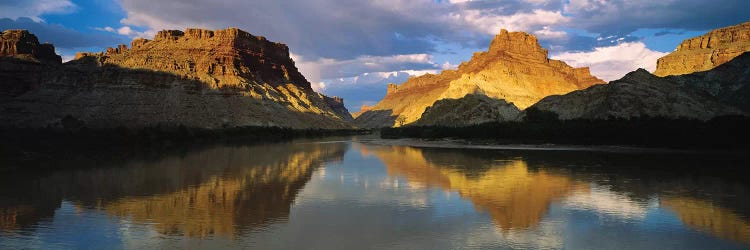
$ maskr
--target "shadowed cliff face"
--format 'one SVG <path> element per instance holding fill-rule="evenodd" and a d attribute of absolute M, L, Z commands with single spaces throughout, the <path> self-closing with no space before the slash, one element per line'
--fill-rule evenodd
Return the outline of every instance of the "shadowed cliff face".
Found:
<path fill-rule="evenodd" d="M 680 45 L 678 45 L 675 51 L 657 60 L 657 68 L 654 74 L 658 76 L 680 75 L 709 70 L 730 61 L 736 57 L 746 52 L 750 51 L 750 21 L 737 25 L 714 30 L 700 36 L 684 40 Z"/>
<path fill-rule="evenodd" d="M 44 63 L 15 56 L 0 56 L 0 77 L 3 83 L 0 89 L 0 107 L 6 115 L 0 122 L 0 127 L 56 127 L 63 117 L 70 116 L 81 121 L 89 128 L 110 128 L 122 126 L 136 128 L 154 126 L 181 126 L 204 128 L 216 128 L 246 126 L 277 126 L 297 128 L 346 128 L 350 118 L 340 99 L 329 98 L 312 90 L 309 83 L 299 72 L 290 57 L 286 45 L 271 42 L 238 29 L 215 30 L 217 31 L 193 29 L 183 31 L 163 31 L 158 33 L 154 40 L 135 39 L 130 46 L 120 45 L 101 53 L 79 53 L 74 60 L 63 65 Z"/>
<path fill-rule="evenodd" d="M 503 100 L 493 99 L 483 95 L 470 94 L 458 99 L 444 99 L 436 101 L 432 106 L 428 107 L 419 119 L 412 125 L 421 126 L 467 126 L 477 124 L 492 122 L 500 122 L 517 120 L 521 112 L 519 109 L 512 104 L 508 103 Z"/>
<path fill-rule="evenodd" d="M 543 99 L 533 106 L 541 110 L 556 112 L 563 119 L 573 119 L 578 118 L 591 119 L 624 118 L 650 116 L 654 117 L 687 118 L 705 120 L 724 115 L 748 115 L 750 108 L 750 53 L 745 53 L 720 66 L 707 71 L 675 76 L 661 77 L 653 75 L 642 69 L 630 73 L 621 79 L 602 85 L 558 96 L 551 96 Z"/>
<path fill-rule="evenodd" d="M 139 223 L 152 223 L 159 233 L 201 238 L 213 235 L 232 236 L 243 230 L 249 230 L 288 217 L 290 207 L 298 192 L 309 180 L 314 170 L 329 161 L 340 159 L 347 148 L 347 144 L 331 144 L 290 143 L 235 147 L 223 146 L 191 152 L 184 156 L 169 156 L 156 160 L 137 160 L 111 166 L 100 166 L 96 169 L 65 171 L 42 177 L 22 178 L 3 178 L 3 191 L 22 190 L 21 192 L 3 193 L 0 202 L 0 230 L 19 228 L 30 226 L 45 218 L 52 217 L 63 200 L 72 202 L 76 207 L 100 210 L 114 216 L 130 219 Z"/>
<path fill-rule="evenodd" d="M 475 53 L 471 60 L 460 65 L 457 70 L 446 70 L 436 76 L 430 74 L 412 78 L 400 85 L 389 85 L 387 95 L 369 111 L 358 116 L 355 123 L 360 127 L 369 127 L 400 126 L 393 123 L 383 123 L 384 119 L 367 113 L 390 109 L 397 120 L 403 120 L 403 125 L 411 123 L 419 119 L 427 107 L 442 99 L 457 99 L 469 94 L 482 94 L 491 98 L 504 100 L 523 110 L 546 96 L 565 93 L 605 82 L 590 75 L 588 68 L 573 68 L 561 61 L 548 59 L 547 49 L 541 48 L 535 36 L 521 32 L 508 32 L 504 30 L 493 39 L 488 51 Z"/>

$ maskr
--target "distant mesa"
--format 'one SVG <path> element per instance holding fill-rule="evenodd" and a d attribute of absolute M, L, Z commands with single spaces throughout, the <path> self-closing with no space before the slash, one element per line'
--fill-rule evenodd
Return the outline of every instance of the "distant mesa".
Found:
<path fill-rule="evenodd" d="M 599 119 L 645 117 L 687 118 L 702 120 L 708 120 L 717 116 L 750 114 L 750 57 L 750 22 L 711 31 L 705 35 L 685 40 L 674 52 L 660 59 L 656 70 L 653 75 L 642 69 L 629 73 L 621 79 L 602 85 L 562 95 L 546 97 L 533 106 L 541 110 L 556 112 L 563 119 Z"/>
<path fill-rule="evenodd" d="M 411 78 L 401 85 L 389 84 L 385 98 L 369 110 L 357 115 L 355 122 L 358 126 L 371 128 L 396 126 L 412 124 L 421 118 L 426 109 L 442 99 L 460 99 L 469 94 L 480 95 L 510 103 L 519 109 L 525 109 L 546 96 L 563 94 L 606 82 L 591 75 L 588 68 L 574 68 L 561 61 L 549 59 L 547 50 L 540 46 L 535 36 L 521 32 L 509 32 L 503 29 L 494 39 L 487 51 L 475 53 L 470 61 L 462 63 L 457 70 L 446 70 L 437 75 L 429 74 L 418 77 Z"/>
<path fill-rule="evenodd" d="M 3 114 L 0 127 L 30 128 L 61 127 L 62 118 L 70 117 L 79 121 L 89 128 L 172 126 L 181 126 L 211 129 L 244 126 L 278 126 L 296 128 L 348 128 L 352 119 L 341 98 L 325 96 L 312 90 L 311 85 L 297 69 L 286 45 L 270 41 L 236 28 L 220 30 L 188 29 L 184 31 L 166 30 L 158 32 L 153 40 L 139 38 L 132 41 L 129 47 L 123 44 L 98 53 L 78 53 L 73 61 L 62 64 L 52 45 L 38 43 L 36 37 L 27 31 L 11 30 L 3 32 L 0 62 L 0 110 Z"/>
<path fill-rule="evenodd" d="M 658 76 L 681 75 L 710 70 L 729 61 L 742 54 L 750 51 L 750 21 L 740 24 L 711 31 L 701 36 L 691 38 L 685 40 L 678 46 L 674 52 L 657 60 L 657 68 L 654 74 Z"/>
<path fill-rule="evenodd" d="M 360 110 L 354 113 L 352 113 L 352 117 L 355 118 L 359 117 L 361 114 L 370 110 L 374 107 L 366 105 L 364 105 L 364 104 L 360 106 Z"/>

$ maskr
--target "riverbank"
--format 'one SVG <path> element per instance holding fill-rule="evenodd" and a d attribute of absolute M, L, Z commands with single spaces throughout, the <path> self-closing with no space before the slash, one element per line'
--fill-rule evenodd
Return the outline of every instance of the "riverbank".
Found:
<path fill-rule="evenodd" d="M 555 117 L 540 117 L 514 122 L 488 123 L 462 127 L 422 126 L 407 126 L 395 128 L 381 128 L 381 137 L 386 139 L 409 138 L 416 138 L 429 140 L 446 139 L 458 139 L 487 144 L 505 145 L 510 144 L 529 144 L 534 145 L 547 144 L 570 145 L 610 145 L 686 149 L 750 149 L 750 118 L 741 116 L 725 116 L 706 121 L 684 119 L 650 118 L 591 120 L 582 119 L 570 120 L 559 120 Z"/>
<path fill-rule="evenodd" d="M 276 127 L 243 127 L 211 130 L 181 127 L 151 127 L 153 128 L 133 129 L 122 128 L 110 129 L 89 129 L 85 128 L 75 129 L 0 129 L 0 172 L 22 169 L 34 168 L 34 171 L 48 169 L 58 166 L 54 163 L 62 158 L 78 158 L 73 160 L 89 163 L 102 160 L 125 159 L 131 157 L 148 158 L 167 153 L 183 153 L 216 144 L 243 145 L 262 143 L 282 142 L 300 138 L 316 138 L 332 136 L 370 134 L 372 130 L 354 129 L 308 129 L 304 130 Z"/>

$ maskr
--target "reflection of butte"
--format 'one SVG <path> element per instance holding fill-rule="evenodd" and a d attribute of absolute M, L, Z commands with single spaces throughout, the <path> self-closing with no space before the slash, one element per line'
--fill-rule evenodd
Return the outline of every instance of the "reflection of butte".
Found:
<path fill-rule="evenodd" d="M 54 212 L 62 200 L 68 200 L 80 208 L 102 209 L 108 213 L 140 223 L 152 224 L 157 231 L 164 234 L 180 234 L 190 237 L 204 237 L 215 234 L 229 236 L 236 235 L 240 230 L 257 228 L 274 221 L 287 218 L 292 203 L 298 192 L 310 179 L 314 170 L 325 161 L 341 157 L 346 149 L 345 144 L 330 144 L 294 143 L 244 147 L 217 147 L 189 153 L 182 157 L 167 157 L 151 162 L 131 162 L 115 168 L 97 168 L 88 170 L 63 172 L 34 182 L 41 184 L 38 192 L 31 192 L 25 195 L 51 201 L 49 214 L 39 215 L 33 208 L 41 203 L 19 204 L 0 204 L 0 229 L 14 229 L 34 224 L 42 218 L 54 216 Z M 52 192 L 53 187 L 59 191 Z"/>
<path fill-rule="evenodd" d="M 421 149 L 408 147 L 373 147 L 368 150 L 363 147 L 361 153 L 366 154 L 373 153 L 385 163 L 389 175 L 397 175 L 406 177 L 410 182 L 431 186 L 435 186 L 448 190 L 457 191 L 462 197 L 471 201 L 477 209 L 487 211 L 499 227 L 504 230 L 536 226 L 547 212 L 548 207 L 551 202 L 564 196 L 571 192 L 574 187 L 573 181 L 567 177 L 548 173 L 544 171 L 533 172 L 528 170 L 526 163 L 520 160 L 505 162 L 495 162 L 485 171 L 481 173 L 476 177 L 470 177 L 456 169 L 437 165 L 427 160 Z"/>
<path fill-rule="evenodd" d="M 746 243 L 750 245 L 750 223 L 744 218 L 728 209 L 721 207 L 712 203 L 691 198 L 681 197 L 664 197 L 660 199 L 660 205 L 668 208 L 675 212 L 683 223 L 688 226 L 701 231 L 708 232 L 720 238 Z"/>
<path fill-rule="evenodd" d="M 253 162 L 247 162 L 250 166 L 226 177 L 215 176 L 200 185 L 188 187 L 177 192 L 146 197 L 134 197 L 124 198 L 103 206 L 108 213 L 123 217 L 128 217 L 139 222 L 156 222 L 155 228 L 162 234 L 183 234 L 189 237 L 204 237 L 215 234 L 231 236 L 236 234 L 238 227 L 254 228 L 288 216 L 290 207 L 297 193 L 309 180 L 318 160 L 323 156 L 321 150 L 310 152 L 299 152 L 290 156 L 287 161 L 272 165 L 252 166 Z"/>

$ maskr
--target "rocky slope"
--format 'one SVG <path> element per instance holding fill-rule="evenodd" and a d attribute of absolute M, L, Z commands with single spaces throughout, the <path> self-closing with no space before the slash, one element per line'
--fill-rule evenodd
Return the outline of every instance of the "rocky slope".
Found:
<path fill-rule="evenodd" d="M 669 79 L 683 85 L 701 90 L 717 98 L 721 103 L 738 108 L 746 112 L 750 113 L 750 52 L 747 52 L 709 71 L 698 72 L 690 74 L 675 76 L 668 76 Z"/>
<path fill-rule="evenodd" d="M 522 109 L 526 108 L 546 96 L 571 92 L 605 82 L 590 75 L 588 68 L 573 68 L 561 61 L 548 59 L 547 50 L 541 47 L 535 36 L 521 32 L 509 32 L 503 29 L 493 40 L 488 51 L 475 53 L 470 61 L 462 63 L 457 70 L 446 70 L 436 75 L 429 74 L 412 78 L 400 85 L 391 84 L 388 88 L 387 95 L 376 105 L 356 118 L 355 123 L 361 127 L 377 127 L 405 125 L 417 121 L 426 109 L 438 100 L 450 98 L 457 99 L 469 94 L 480 94 L 496 99 L 503 99 Z"/>
<path fill-rule="evenodd" d="M 642 68 L 627 75 L 621 79 L 605 85 L 595 86 L 563 95 L 549 96 L 532 106 L 541 110 L 556 112 L 561 119 L 572 119 L 576 118 L 593 119 L 624 118 L 651 116 L 678 118 L 680 117 L 707 120 L 720 115 L 742 114 L 743 112 L 736 108 L 720 103 L 716 98 L 701 90 L 677 82 L 670 78 L 664 78 L 653 75 Z"/>
<path fill-rule="evenodd" d="M 711 31 L 704 35 L 684 40 L 674 52 L 659 59 L 657 63 L 657 68 L 654 74 L 658 76 L 679 75 L 702 71 L 706 71 L 725 63 L 745 52 L 750 51 L 750 21 L 736 25 Z"/>
<path fill-rule="evenodd" d="M 466 126 L 474 124 L 505 121 L 516 120 L 521 112 L 516 106 L 503 100 L 494 99 L 481 95 L 470 94 L 458 99 L 444 99 L 436 101 L 433 105 L 425 110 L 420 119 L 413 124 L 419 126 L 429 125 L 452 126 Z"/>
<path fill-rule="evenodd" d="M 657 69 L 653 75 L 643 70 L 632 72 L 621 79 L 606 85 L 596 86 L 585 90 L 572 92 L 561 96 L 549 96 L 533 106 L 543 110 L 552 111 L 559 114 L 562 119 L 582 118 L 593 119 L 605 119 L 609 117 L 634 117 L 643 116 L 682 117 L 706 120 L 720 115 L 739 114 L 750 115 L 750 52 L 744 52 L 750 50 L 750 22 L 711 31 L 705 35 L 685 40 L 673 53 L 659 59 Z"/>
<path fill-rule="evenodd" d="M 286 45 L 272 42 L 235 28 L 215 31 L 196 29 L 160 31 L 153 40 L 135 39 L 130 46 L 120 45 L 101 53 L 79 53 L 73 61 L 60 65 L 58 57 L 52 58 L 48 52 L 54 51 L 51 45 L 41 45 L 26 31 L 3 31 L 0 77 L 2 84 L 0 94 L 1 127 L 59 127 L 63 118 L 74 118 L 90 128 L 168 126 L 183 126 L 213 129 L 226 127 L 271 125 L 298 128 L 342 128 L 350 126 L 346 120 L 350 119 L 341 99 L 329 98 L 313 91 L 309 83 L 296 68 Z"/>

